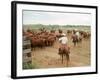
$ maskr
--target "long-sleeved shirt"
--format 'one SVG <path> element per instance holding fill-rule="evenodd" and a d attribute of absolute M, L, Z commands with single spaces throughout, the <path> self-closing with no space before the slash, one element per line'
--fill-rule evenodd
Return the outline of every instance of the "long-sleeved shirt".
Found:
<path fill-rule="evenodd" d="M 60 39 L 59 37 L 59 41 L 62 43 L 60 44 L 67 44 L 68 42 L 68 38 L 66 37 L 62 37 Z"/>

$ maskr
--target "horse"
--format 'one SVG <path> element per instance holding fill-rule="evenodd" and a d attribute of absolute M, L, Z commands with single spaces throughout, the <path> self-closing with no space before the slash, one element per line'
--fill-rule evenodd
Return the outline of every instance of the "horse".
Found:
<path fill-rule="evenodd" d="M 61 46 L 59 49 L 58 54 L 61 56 L 62 60 L 62 65 L 63 63 L 64 56 L 66 58 L 67 62 L 67 67 L 69 65 L 70 57 L 69 58 L 70 51 L 70 47 L 65 45 L 66 46 Z"/>

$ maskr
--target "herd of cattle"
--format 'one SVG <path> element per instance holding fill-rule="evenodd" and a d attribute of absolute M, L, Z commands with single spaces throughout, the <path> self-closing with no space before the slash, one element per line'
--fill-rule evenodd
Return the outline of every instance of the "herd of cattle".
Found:
<path fill-rule="evenodd" d="M 60 29 L 58 30 L 52 30 L 48 31 L 45 29 L 39 29 L 38 31 L 30 30 L 32 29 L 27 29 L 25 32 L 23 29 L 23 36 L 26 36 L 28 40 L 29 39 L 31 42 L 31 48 L 34 49 L 38 47 L 38 48 L 42 48 L 48 46 L 53 46 L 56 41 L 61 37 L 61 33 L 64 31 Z M 89 39 L 91 35 L 92 34 L 88 31 L 86 31 L 78 30 L 78 31 L 80 34 L 83 40 L 84 39 Z M 66 35 L 71 37 L 73 32 L 74 31 L 76 30 L 67 30 L 66 33 Z"/>

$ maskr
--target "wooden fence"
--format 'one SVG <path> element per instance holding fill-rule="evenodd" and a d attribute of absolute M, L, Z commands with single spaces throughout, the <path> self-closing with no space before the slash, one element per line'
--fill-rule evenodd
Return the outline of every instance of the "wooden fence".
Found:
<path fill-rule="evenodd" d="M 31 48 L 31 44 L 30 40 L 28 40 L 26 36 L 23 36 L 23 63 L 30 63 L 31 64 L 32 63 L 32 59 Z"/>

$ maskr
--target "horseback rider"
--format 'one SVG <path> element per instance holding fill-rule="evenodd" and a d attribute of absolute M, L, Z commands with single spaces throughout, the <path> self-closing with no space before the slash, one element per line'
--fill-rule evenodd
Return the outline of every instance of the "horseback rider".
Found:
<path fill-rule="evenodd" d="M 74 29 L 71 37 L 72 41 L 74 44 L 75 47 L 77 43 L 82 42 L 82 37 L 77 29 L 75 29 L 75 31 Z"/>
<path fill-rule="evenodd" d="M 77 30 L 75 34 L 77 36 L 78 42 L 82 42 L 82 37 L 79 31 Z"/>
<path fill-rule="evenodd" d="M 65 33 L 62 33 L 61 36 L 63 37 L 59 38 L 60 45 L 59 50 L 59 51 L 64 49 L 68 51 L 69 51 L 70 54 L 69 48 L 70 49 L 68 45 L 68 39 Z"/>
<path fill-rule="evenodd" d="M 78 30 L 77 30 L 75 34 L 77 37 L 79 41 L 80 35 L 80 34 Z"/>
<path fill-rule="evenodd" d="M 67 64 L 68 67 L 70 59 L 69 55 L 70 51 L 70 47 L 68 45 L 68 39 L 66 35 L 67 34 L 62 33 L 61 35 L 63 36 L 59 38 L 60 45 L 58 54 L 60 55 L 62 59 L 62 64 L 63 62 L 64 57 L 65 57 L 67 61 L 66 60 Z"/>

